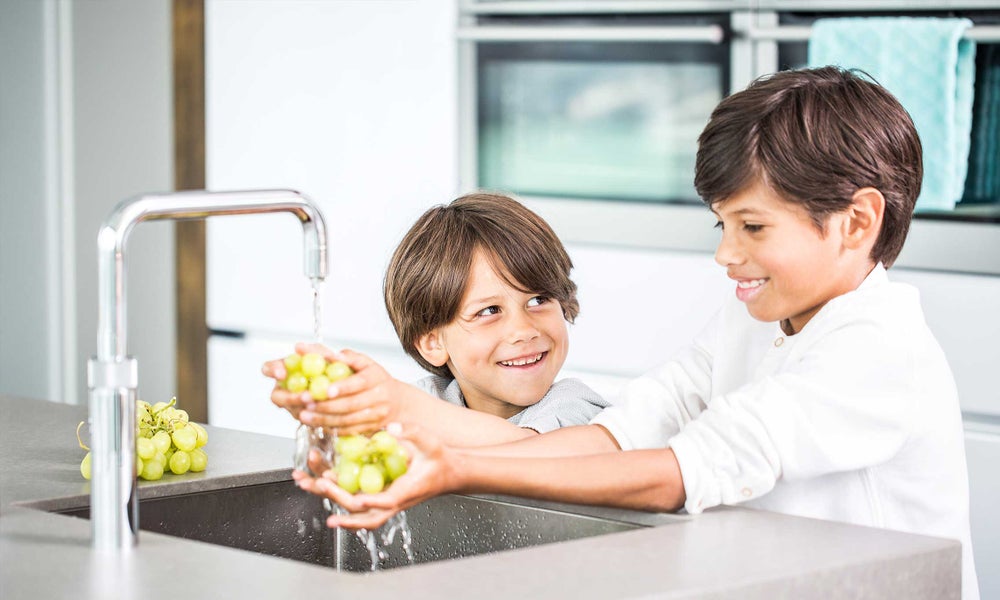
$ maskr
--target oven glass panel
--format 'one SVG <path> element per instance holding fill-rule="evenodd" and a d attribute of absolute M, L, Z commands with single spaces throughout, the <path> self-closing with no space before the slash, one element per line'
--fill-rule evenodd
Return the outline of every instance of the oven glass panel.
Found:
<path fill-rule="evenodd" d="M 692 184 L 697 140 L 714 107 L 728 90 L 727 50 L 722 46 L 700 43 L 522 43 L 481 44 L 478 48 L 478 116 L 479 186 L 510 191 L 523 195 L 654 202 L 699 202 Z"/>

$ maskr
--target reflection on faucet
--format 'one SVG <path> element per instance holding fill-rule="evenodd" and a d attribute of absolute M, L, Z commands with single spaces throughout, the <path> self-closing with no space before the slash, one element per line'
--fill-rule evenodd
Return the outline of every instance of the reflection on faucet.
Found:
<path fill-rule="evenodd" d="M 137 394 L 137 360 L 126 355 L 126 321 L 124 248 L 128 236 L 135 225 L 145 220 L 166 220 L 201 219 L 209 216 L 290 212 L 302 222 L 304 238 L 304 268 L 306 276 L 314 280 L 323 280 L 327 272 L 327 243 L 325 222 L 319 210 L 308 198 L 293 190 L 256 190 L 252 191 L 218 192 L 194 191 L 139 196 L 119 203 L 107 218 L 98 235 L 98 303 L 99 309 L 97 355 L 88 362 L 88 377 L 92 455 L 91 514 L 93 545 L 96 549 L 116 551 L 136 545 L 139 522 L 136 487 L 135 438 L 135 405 Z"/>

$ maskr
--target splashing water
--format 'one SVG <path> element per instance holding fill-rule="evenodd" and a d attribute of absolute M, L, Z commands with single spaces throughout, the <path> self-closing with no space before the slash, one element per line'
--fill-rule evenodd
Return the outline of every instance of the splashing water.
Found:
<path fill-rule="evenodd" d="M 412 533 L 408 525 L 405 511 L 392 516 L 388 522 L 376 531 L 361 529 L 354 531 L 355 536 L 368 552 L 370 559 L 370 571 L 377 571 L 391 558 L 397 532 L 399 534 L 400 546 L 404 554 L 407 565 L 413 565 L 415 561 L 412 545 Z M 337 528 L 336 535 L 338 552 L 336 554 L 336 570 L 343 571 L 342 558 L 345 553 L 342 544 L 346 543 L 348 539 L 344 534 L 344 530 Z M 332 513 L 339 514 L 345 514 L 344 509 L 337 505 L 333 505 L 328 499 L 323 499 L 324 507 Z"/>
<path fill-rule="evenodd" d="M 356 537 L 368 551 L 371 561 L 371 571 L 377 571 L 383 562 L 388 559 L 398 532 L 401 548 L 405 555 L 407 564 L 411 565 L 415 562 L 412 544 L 412 532 L 408 525 L 405 511 L 392 516 L 380 530 L 380 535 L 376 532 L 360 529 L 355 532 Z M 314 428 L 301 425 L 296 432 L 296 452 L 294 458 L 295 468 L 309 472 L 308 461 L 310 450 L 318 450 L 322 456 L 327 467 L 334 466 L 336 458 L 334 450 L 337 435 L 336 430 L 328 433 L 321 428 Z M 312 278 L 313 310 L 313 341 L 318 344 L 322 343 L 321 311 L 322 307 L 321 287 L 323 282 L 322 278 Z M 323 506 L 330 513 L 343 514 L 343 509 L 324 497 Z M 342 530 L 338 528 L 335 533 L 338 549 L 348 540 Z M 337 551 L 335 568 L 341 572 L 343 551 Z M 322 473 L 314 473 L 315 477 Z"/>

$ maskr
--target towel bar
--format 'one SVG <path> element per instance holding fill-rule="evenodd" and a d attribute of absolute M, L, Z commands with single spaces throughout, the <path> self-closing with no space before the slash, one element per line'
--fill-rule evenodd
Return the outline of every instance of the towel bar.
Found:
<path fill-rule="evenodd" d="M 753 40 L 762 40 L 783 42 L 808 41 L 811 33 L 811 26 L 806 25 L 802 26 L 787 26 L 752 28 L 745 31 L 743 35 L 747 38 Z M 987 43 L 1000 43 L 1000 26 L 972 26 L 965 31 L 964 38 L 973 41 Z"/>

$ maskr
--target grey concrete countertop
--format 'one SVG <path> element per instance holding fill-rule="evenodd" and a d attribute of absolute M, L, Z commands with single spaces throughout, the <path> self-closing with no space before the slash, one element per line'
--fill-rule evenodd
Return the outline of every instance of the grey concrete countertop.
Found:
<path fill-rule="evenodd" d="M 90 486 L 78 473 L 83 451 L 76 445 L 75 425 L 86 418 L 86 408 L 0 395 L 0 598 L 166 599 L 187 598 L 455 598 L 742 598 L 958 598 L 960 594 L 960 543 L 952 541 L 737 508 L 721 508 L 688 518 L 633 514 L 659 526 L 457 560 L 434 562 L 374 573 L 358 574 L 145 531 L 137 547 L 119 557 L 99 554 L 90 548 L 89 521 L 43 511 L 87 506 Z M 140 499 L 290 480 L 291 440 L 210 427 L 209 466 L 204 473 L 165 477 L 159 482 L 140 482 Z"/>

